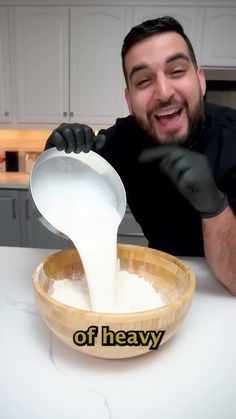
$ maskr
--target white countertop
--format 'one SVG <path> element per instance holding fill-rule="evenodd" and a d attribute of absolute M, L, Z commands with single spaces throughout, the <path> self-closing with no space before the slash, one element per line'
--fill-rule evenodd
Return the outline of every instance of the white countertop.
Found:
<path fill-rule="evenodd" d="M 185 320 L 176 335 L 158 349 L 140 357 L 123 360 L 105 360 L 89 357 L 67 346 L 51 333 L 39 315 L 35 303 L 32 287 L 32 270 L 48 255 L 55 251 L 48 250 L 0 247 L 1 272 L 0 277 L 0 305 L 1 309 L 0 322 L 1 339 L 0 374 L 0 418 L 5 419 L 134 419 L 236 419 L 236 300 L 214 278 L 209 271 L 204 260 L 200 258 L 189 258 L 183 259 L 191 266 L 197 277 L 197 287 L 192 306 Z"/>

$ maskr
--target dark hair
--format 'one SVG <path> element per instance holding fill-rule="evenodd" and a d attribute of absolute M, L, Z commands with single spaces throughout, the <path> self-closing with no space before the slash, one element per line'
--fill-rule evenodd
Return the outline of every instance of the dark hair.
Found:
<path fill-rule="evenodd" d="M 179 34 L 185 41 L 189 50 L 190 58 L 196 70 L 198 67 L 194 51 L 191 43 L 189 39 L 185 33 L 183 27 L 178 21 L 173 18 L 169 16 L 166 16 L 158 18 L 152 20 L 148 20 L 136 26 L 134 26 L 126 36 L 124 40 L 121 53 L 122 59 L 122 65 L 124 74 L 127 84 L 128 84 L 127 76 L 124 63 L 125 57 L 130 48 L 137 43 L 154 35 L 163 33 L 168 32 L 175 32 Z"/>

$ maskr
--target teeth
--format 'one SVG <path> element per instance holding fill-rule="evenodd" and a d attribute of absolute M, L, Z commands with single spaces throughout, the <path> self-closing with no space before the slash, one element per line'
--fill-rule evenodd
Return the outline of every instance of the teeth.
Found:
<path fill-rule="evenodd" d="M 158 117 L 167 116 L 167 115 L 171 115 L 179 111 L 181 109 L 179 108 L 171 111 L 164 111 L 160 113 L 157 114 Z"/>

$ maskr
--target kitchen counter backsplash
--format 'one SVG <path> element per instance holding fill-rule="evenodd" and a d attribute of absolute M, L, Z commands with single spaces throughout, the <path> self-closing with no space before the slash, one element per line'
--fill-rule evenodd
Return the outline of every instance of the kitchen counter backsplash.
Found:
<path fill-rule="evenodd" d="M 29 160 L 27 162 L 27 158 L 31 155 L 37 155 L 43 151 L 46 141 L 51 132 L 47 130 L 0 130 L 0 172 L 7 172 L 5 171 L 14 172 L 29 172 L 29 166 L 31 167 Z M 13 157 L 15 160 L 15 164 L 13 164 Z"/>
<path fill-rule="evenodd" d="M 0 189 L 29 189 L 29 186 L 30 174 L 29 174 L 25 172 L 0 172 Z"/>
<path fill-rule="evenodd" d="M 47 139 L 51 132 L 52 131 L 40 130 L 0 130 L 0 149 L 3 150 L 9 151 L 13 150 L 29 152 L 41 152 L 44 148 L 45 143 Z"/>
<path fill-rule="evenodd" d="M 32 166 L 34 160 L 37 155 L 43 151 L 46 141 L 50 134 L 51 134 L 52 130 L 0 130 L 0 172 L 25 172 L 30 173 Z M 91 127 L 94 129 L 95 135 L 97 132 L 95 127 Z M 17 157 L 13 155 L 17 153 Z M 10 159 L 10 163 L 6 161 Z M 18 160 L 13 164 L 14 160 Z"/>

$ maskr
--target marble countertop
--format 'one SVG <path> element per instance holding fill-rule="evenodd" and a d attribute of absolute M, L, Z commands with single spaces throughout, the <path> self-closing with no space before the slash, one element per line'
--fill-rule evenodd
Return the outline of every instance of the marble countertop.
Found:
<path fill-rule="evenodd" d="M 32 287 L 32 273 L 35 267 L 48 255 L 55 252 L 51 250 L 0 247 L 1 274 L 0 279 L 0 305 L 1 309 L 0 324 L 1 337 L 0 378 L 0 417 L 4 419 L 109 419 L 157 419 L 232 419 L 236 417 L 236 394 L 235 389 L 236 367 L 235 357 L 236 351 L 236 299 L 229 294 L 212 275 L 207 267 L 204 258 L 183 258 L 195 272 L 197 279 L 197 287 L 192 306 L 185 320 L 176 335 L 157 350 L 136 358 L 120 360 L 105 360 L 87 356 L 67 346 L 52 334 L 41 318 L 36 307 Z"/>
<path fill-rule="evenodd" d="M 24 172 L 0 172 L 0 188 L 7 189 L 28 189 L 29 185 L 29 180 L 30 176 L 28 173 Z"/>

